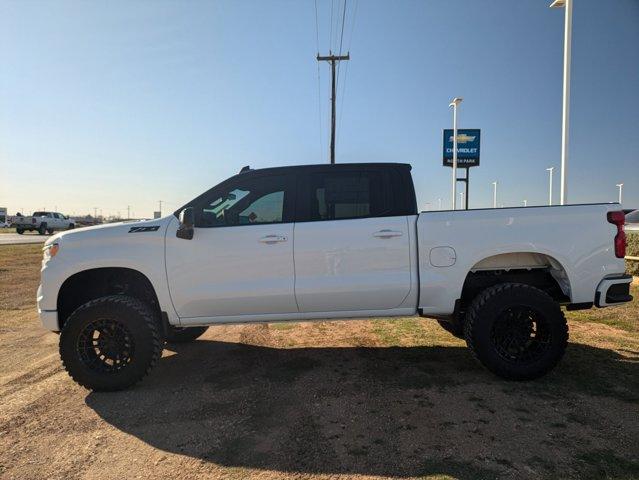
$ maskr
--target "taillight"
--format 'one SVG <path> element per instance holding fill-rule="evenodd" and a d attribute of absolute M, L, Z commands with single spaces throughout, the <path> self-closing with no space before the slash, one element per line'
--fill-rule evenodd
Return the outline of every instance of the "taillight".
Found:
<path fill-rule="evenodd" d="M 614 241 L 615 254 L 617 258 L 624 258 L 626 253 L 626 234 L 624 229 L 625 219 L 625 215 L 623 211 L 613 211 L 607 213 L 607 218 L 608 222 L 614 224 L 617 228 L 617 232 Z"/>

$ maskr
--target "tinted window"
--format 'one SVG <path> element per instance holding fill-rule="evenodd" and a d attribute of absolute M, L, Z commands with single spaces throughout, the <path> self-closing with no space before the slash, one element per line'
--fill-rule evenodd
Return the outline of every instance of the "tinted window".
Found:
<path fill-rule="evenodd" d="M 216 227 L 246 225 L 280 223 L 284 222 L 284 212 L 286 192 L 286 176 L 272 176 L 264 177 L 240 179 L 225 187 L 216 188 L 210 198 L 206 200 L 203 205 L 196 209 L 196 227 Z"/>
<path fill-rule="evenodd" d="M 387 174 L 377 171 L 340 171 L 342 172 L 319 173 L 311 174 L 310 191 L 310 221 L 386 216 L 393 214 L 393 200 L 390 194 L 390 179 Z"/>

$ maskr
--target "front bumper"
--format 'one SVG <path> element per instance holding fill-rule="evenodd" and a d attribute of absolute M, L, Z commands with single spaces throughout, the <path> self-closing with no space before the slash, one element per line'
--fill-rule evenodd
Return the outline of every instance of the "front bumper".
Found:
<path fill-rule="evenodd" d="M 55 310 L 46 310 L 42 308 L 44 301 L 42 285 L 39 285 L 37 292 L 37 304 L 38 314 L 41 322 L 44 328 L 55 332 L 59 331 L 58 312 Z"/>
<path fill-rule="evenodd" d="M 58 311 L 47 311 L 39 310 L 38 312 L 41 323 L 44 328 L 51 331 L 58 332 L 59 330 L 58 315 Z"/>
<path fill-rule="evenodd" d="M 633 297 L 629 294 L 630 285 L 633 279 L 632 275 L 621 275 L 619 276 L 606 278 L 602 280 L 597 288 L 595 296 L 595 305 L 598 307 L 603 307 L 615 305 L 632 301 Z"/>

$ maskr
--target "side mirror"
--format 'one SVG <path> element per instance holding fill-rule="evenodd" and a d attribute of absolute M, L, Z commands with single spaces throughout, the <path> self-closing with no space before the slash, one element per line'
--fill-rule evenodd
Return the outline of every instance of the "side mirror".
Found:
<path fill-rule="evenodd" d="M 192 207 L 188 207 L 181 211 L 179 218 L 180 222 L 176 235 L 179 238 L 189 240 L 193 239 L 194 233 L 194 212 Z"/>

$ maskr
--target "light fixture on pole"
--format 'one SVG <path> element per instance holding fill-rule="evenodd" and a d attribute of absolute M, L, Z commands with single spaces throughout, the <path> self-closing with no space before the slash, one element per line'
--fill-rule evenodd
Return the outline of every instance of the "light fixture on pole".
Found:
<path fill-rule="evenodd" d="M 453 108 L 453 152 L 452 175 L 452 209 L 455 210 L 456 208 L 456 195 L 457 173 L 457 111 L 458 105 L 464 100 L 459 97 L 455 97 L 448 106 Z"/>
<path fill-rule="evenodd" d="M 552 205 L 553 191 L 552 193 L 553 187 L 553 173 L 554 167 L 550 167 L 545 169 L 549 172 L 549 198 L 548 205 Z"/>
<path fill-rule="evenodd" d="M 623 183 L 618 183 L 620 184 L 616 184 L 616 188 L 617 186 L 619 190 L 618 201 L 619 204 L 622 204 L 622 197 Z"/>
<path fill-rule="evenodd" d="M 555 0 L 551 3 L 550 8 L 565 8 L 564 48 L 563 83 L 562 127 L 561 177 L 560 196 L 560 205 L 565 205 L 567 201 L 567 172 L 568 150 L 569 120 L 570 92 L 571 42 L 572 18 L 572 0 Z"/>
<path fill-rule="evenodd" d="M 497 208 L 497 187 L 498 183 L 499 182 L 496 181 L 492 182 L 493 188 L 493 208 Z"/>

